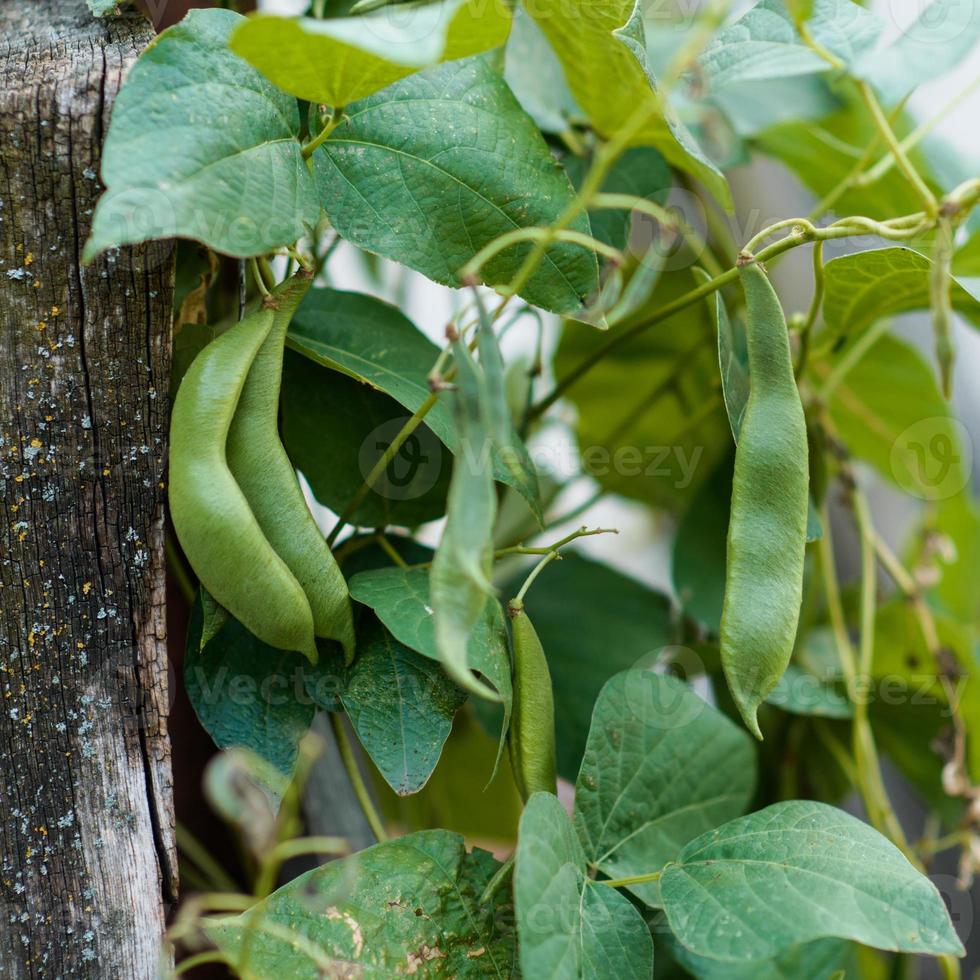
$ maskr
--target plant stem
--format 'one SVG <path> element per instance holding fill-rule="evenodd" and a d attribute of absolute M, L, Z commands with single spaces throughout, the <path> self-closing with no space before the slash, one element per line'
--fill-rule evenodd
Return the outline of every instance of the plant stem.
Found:
<path fill-rule="evenodd" d="M 335 129 L 340 125 L 344 118 L 344 107 L 336 107 L 332 108 L 327 120 L 320 132 L 301 149 L 302 158 L 308 160 L 319 146 L 326 141 Z"/>
<path fill-rule="evenodd" d="M 862 216 L 847 217 L 825 227 L 815 227 L 805 218 L 787 219 L 779 222 L 756 235 L 752 242 L 761 242 L 777 228 L 793 227 L 791 232 L 783 238 L 763 248 L 752 259 L 763 264 L 789 250 L 811 241 L 824 241 L 863 235 L 876 235 L 896 240 L 913 238 L 929 220 L 923 213 L 917 213 L 885 222 L 878 222 Z M 599 347 L 556 383 L 554 389 L 531 408 L 531 418 L 540 417 L 575 383 L 605 357 L 648 329 L 739 278 L 737 265 L 715 276 L 655 311 L 639 322 L 615 334 L 603 345 Z"/>
<path fill-rule="evenodd" d="M 822 304 L 825 280 L 823 256 L 823 242 L 818 241 L 814 243 L 812 259 L 813 265 L 814 287 L 810 305 L 805 319 L 799 333 L 800 342 L 795 372 L 796 377 L 800 378 L 805 370 L 809 353 L 811 335 Z"/>
<path fill-rule="evenodd" d="M 902 146 L 898 141 L 890 124 L 876 96 L 868 83 L 862 80 L 854 80 L 857 88 L 871 114 L 877 128 L 889 149 L 897 164 L 923 201 L 928 214 L 933 215 L 937 209 L 937 202 L 935 197 L 911 162 Z"/>
<path fill-rule="evenodd" d="M 344 716 L 337 712 L 329 712 L 328 716 L 341 758 L 358 802 L 374 836 L 380 842 L 388 841 L 388 835 L 362 776 L 344 721 Z"/>
<path fill-rule="evenodd" d="M 520 608 L 523 604 L 524 598 L 530 587 L 544 568 L 552 561 L 561 557 L 560 549 L 580 537 L 591 536 L 609 533 L 618 534 L 618 529 L 606 528 L 589 529 L 584 525 L 550 546 L 542 549 L 524 549 L 519 546 L 514 548 L 503 549 L 504 554 L 522 553 L 527 554 L 543 554 L 544 556 L 535 566 L 527 577 L 511 603 L 513 607 Z"/>
<path fill-rule="evenodd" d="M 234 892 L 238 891 L 238 886 L 230 876 L 214 858 L 204 845 L 178 820 L 175 825 L 175 835 L 177 847 L 180 852 L 197 866 L 204 875 L 212 889 L 219 891 Z"/>
<path fill-rule="evenodd" d="M 392 560 L 395 565 L 406 570 L 409 566 L 383 533 L 379 533 L 375 536 L 378 544 L 382 549 Z"/>
<path fill-rule="evenodd" d="M 662 875 L 662 871 L 649 873 L 615 879 L 600 880 L 592 883 L 599 884 L 614 888 L 628 887 L 634 885 L 655 882 L 659 880 Z"/>
<path fill-rule="evenodd" d="M 332 546 L 342 528 L 349 523 L 351 518 L 388 466 L 393 461 L 404 444 L 436 403 L 438 399 L 438 392 L 432 392 L 405 423 L 375 464 L 336 522 L 327 539 L 328 545 Z"/>

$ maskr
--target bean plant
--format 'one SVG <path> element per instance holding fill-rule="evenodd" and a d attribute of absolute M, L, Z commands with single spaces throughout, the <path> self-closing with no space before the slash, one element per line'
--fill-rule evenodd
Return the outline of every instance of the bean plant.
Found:
<path fill-rule="evenodd" d="M 185 833 L 185 895 L 167 937 L 179 974 L 218 961 L 243 978 L 385 977 L 728 978 L 960 975 L 968 887 L 980 859 L 980 590 L 980 508 L 971 488 L 971 437 L 952 409 L 958 330 L 980 325 L 980 181 L 934 129 L 970 90 L 917 120 L 907 97 L 970 54 L 980 36 L 974 5 L 935 0 L 896 34 L 884 17 L 850 0 L 765 0 L 736 12 L 710 0 L 695 10 L 612 0 L 437 0 L 427 3 L 319 0 L 302 16 L 195 8 L 135 61 L 111 113 L 86 258 L 156 239 L 176 239 L 170 495 L 172 567 L 193 603 L 183 674 L 190 701 L 220 750 L 206 774 L 208 796 L 241 836 L 247 890 Z M 358 850 L 308 803 L 323 765 L 311 727 L 325 721 L 374 844 Z M 783 174 L 803 185 L 813 205 L 805 216 L 778 211 Z M 768 167 L 735 200 L 727 174 L 751 160 Z M 931 333 L 896 327 L 895 316 L 929 310 Z M 651 529 L 616 538 L 597 514 Z M 934 873 L 941 851 L 958 859 L 958 878 Z M 902 521 L 882 517 L 881 501 L 901 501 Z M 300 856 L 310 870 L 290 879 L 282 865 Z M 896 812 L 895 787 L 918 805 Z M 426 279 L 422 306 L 405 297 Z"/>

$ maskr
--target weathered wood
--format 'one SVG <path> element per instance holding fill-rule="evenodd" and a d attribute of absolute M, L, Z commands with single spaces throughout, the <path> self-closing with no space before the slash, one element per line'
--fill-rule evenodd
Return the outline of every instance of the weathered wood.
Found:
<path fill-rule="evenodd" d="M 138 16 L 94 21 L 82 0 L 4 0 L 0 5 L 0 371 L 0 611 L 0 977 L 141 979 L 157 976 L 166 905 L 173 899 L 176 873 L 167 714 L 163 531 L 172 250 L 168 244 L 124 251 L 82 268 L 78 262 L 98 193 L 99 153 L 112 102 L 127 67 L 153 34 Z"/>

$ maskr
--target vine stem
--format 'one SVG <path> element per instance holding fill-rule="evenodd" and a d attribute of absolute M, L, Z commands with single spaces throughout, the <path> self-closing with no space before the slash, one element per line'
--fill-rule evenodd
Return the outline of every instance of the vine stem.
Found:
<path fill-rule="evenodd" d="M 802 244 L 861 235 L 882 235 L 901 239 L 915 237 L 926 216 L 920 212 L 889 222 L 877 222 L 861 216 L 846 218 L 825 227 L 818 228 L 805 218 L 787 219 L 765 229 L 752 239 L 752 243 L 759 243 L 777 231 L 787 227 L 793 228 L 785 237 L 761 249 L 753 258 L 760 264 Z M 661 307 L 642 320 L 612 337 L 558 381 L 550 393 L 532 407 L 531 418 L 537 418 L 549 409 L 567 390 L 606 356 L 650 328 L 690 305 L 738 279 L 737 265 L 713 277 Z"/>
<path fill-rule="evenodd" d="M 595 884 L 599 884 L 614 888 L 621 888 L 639 884 L 655 882 L 659 880 L 662 876 L 663 870 L 659 871 L 616 879 L 611 879 L 592 882 Z"/>
<path fill-rule="evenodd" d="M 301 154 L 304 160 L 308 160 L 319 146 L 328 139 L 331 134 L 340 124 L 344 118 L 344 107 L 336 107 L 332 108 L 327 120 L 320 132 L 312 140 L 302 147 Z"/>
<path fill-rule="evenodd" d="M 862 581 L 860 662 L 857 658 L 848 633 L 835 566 L 829 510 L 825 501 L 820 511 L 823 531 L 818 547 L 829 616 L 841 666 L 854 709 L 852 749 L 858 777 L 857 787 L 865 804 L 870 822 L 896 845 L 915 866 L 922 866 L 909 846 L 886 793 L 881 777 L 877 752 L 867 716 L 867 705 L 864 698 L 856 696 L 859 682 L 869 675 L 859 671 L 872 660 L 875 599 L 875 586 L 873 550 L 871 550 L 870 573 L 866 546 L 862 545 Z"/>
<path fill-rule="evenodd" d="M 544 551 L 544 557 L 539 561 L 528 575 L 510 604 L 512 608 L 518 609 L 522 608 L 525 596 L 533 583 L 549 563 L 561 557 L 560 549 L 577 538 L 609 533 L 618 534 L 618 529 L 605 528 L 589 529 L 583 526 L 545 549 L 525 549 L 519 552 L 514 549 L 505 549 L 505 553 L 529 553 L 538 554 Z"/>
<path fill-rule="evenodd" d="M 825 280 L 823 254 L 823 241 L 817 241 L 814 245 L 812 258 L 814 282 L 814 288 L 809 308 L 799 333 L 800 343 L 795 371 L 796 378 L 801 378 L 807 363 L 809 352 L 811 335 L 823 301 Z"/>
<path fill-rule="evenodd" d="M 388 841 L 388 835 L 364 781 L 342 715 L 336 712 L 328 712 L 329 720 L 341 758 L 358 802 L 374 836 L 380 842 Z"/>
<path fill-rule="evenodd" d="M 928 213 L 932 215 L 936 213 L 938 205 L 935 197 L 908 157 L 904 149 L 897 139 L 891 126 L 876 96 L 868 83 L 862 80 L 854 80 L 860 94 L 897 165 L 912 185 L 924 203 Z"/>
<path fill-rule="evenodd" d="M 438 392 L 432 392 L 405 423 L 379 458 L 339 517 L 327 539 L 327 545 L 332 546 L 343 527 L 350 522 L 351 518 L 377 481 L 385 471 L 405 443 L 438 400 Z"/>

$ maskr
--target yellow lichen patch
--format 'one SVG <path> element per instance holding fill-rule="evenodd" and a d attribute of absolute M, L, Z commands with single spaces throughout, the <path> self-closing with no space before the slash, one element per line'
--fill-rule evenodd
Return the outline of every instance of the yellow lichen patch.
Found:
<path fill-rule="evenodd" d="M 92 588 L 92 581 L 88 581 L 83 583 L 82 590 L 84 595 L 88 595 Z"/>

